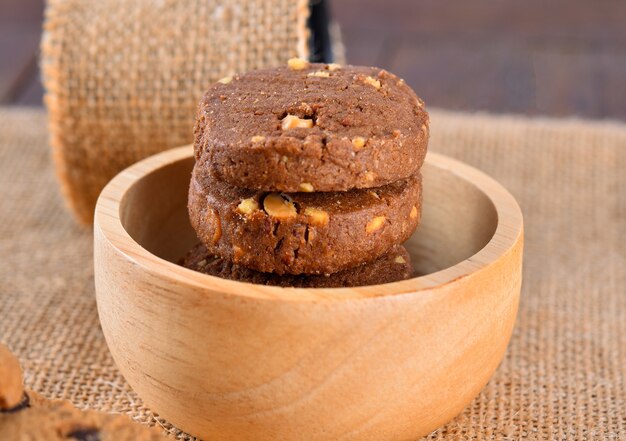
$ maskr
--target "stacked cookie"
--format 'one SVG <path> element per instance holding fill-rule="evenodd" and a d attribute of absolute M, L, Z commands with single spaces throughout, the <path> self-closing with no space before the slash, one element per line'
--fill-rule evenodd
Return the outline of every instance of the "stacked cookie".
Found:
<path fill-rule="evenodd" d="M 408 255 L 400 245 L 411 235 L 419 223 L 421 208 L 421 176 L 419 171 L 425 157 L 428 139 L 428 116 L 422 102 L 402 80 L 387 72 L 376 68 L 319 64 L 293 59 L 285 67 L 248 73 L 223 79 L 209 89 L 200 104 L 195 129 L 195 164 L 189 192 L 189 211 L 191 222 L 203 244 L 186 256 L 185 265 L 213 275 L 260 283 L 295 286 L 348 286 L 384 283 L 411 277 L 411 267 Z"/>

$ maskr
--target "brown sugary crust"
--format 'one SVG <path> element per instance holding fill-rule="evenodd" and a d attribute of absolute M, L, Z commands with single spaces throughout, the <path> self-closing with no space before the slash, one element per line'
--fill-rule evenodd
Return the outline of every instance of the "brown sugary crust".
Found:
<path fill-rule="evenodd" d="M 375 189 L 358 189 L 345 192 L 313 193 L 293 193 L 288 196 L 295 207 L 293 217 L 286 219 L 267 214 L 268 196 L 279 194 L 233 187 L 206 176 L 198 176 L 196 165 L 192 175 L 188 203 L 190 221 L 201 242 L 205 244 L 210 253 L 258 271 L 280 274 L 330 274 L 376 259 L 392 247 L 407 240 L 418 225 L 421 212 L 421 177 L 419 173 L 406 179 Z M 243 200 L 252 200 L 255 208 L 245 215 L 238 207 Z M 326 216 L 324 223 L 311 216 L 311 209 Z"/>
<path fill-rule="evenodd" d="M 372 262 L 367 263 L 329 275 L 279 275 L 256 271 L 211 254 L 203 244 L 198 244 L 182 259 L 181 266 L 206 274 L 227 279 L 250 283 L 287 287 L 320 288 L 349 287 L 383 284 L 412 278 L 413 271 L 409 254 L 403 246 L 397 245 L 382 256 Z"/>
<path fill-rule="evenodd" d="M 5 345 L 0 344 L 0 411 L 13 408 L 19 405 L 23 397 L 23 375 L 18 361 Z"/>
<path fill-rule="evenodd" d="M 226 84 L 216 83 L 209 88 L 199 105 L 194 132 L 196 162 L 202 171 L 234 186 L 269 191 L 298 192 L 302 183 L 311 185 L 314 191 L 343 191 L 355 188 L 373 188 L 407 178 L 417 172 L 423 163 L 428 143 L 429 119 L 422 102 L 405 82 L 387 71 L 372 67 L 345 66 L 335 69 L 325 64 L 309 64 L 307 68 L 296 70 L 285 67 L 250 72 L 235 76 Z M 281 122 L 286 115 L 312 120 L 313 127 L 283 129 Z M 320 72 L 323 76 L 311 76 Z"/>

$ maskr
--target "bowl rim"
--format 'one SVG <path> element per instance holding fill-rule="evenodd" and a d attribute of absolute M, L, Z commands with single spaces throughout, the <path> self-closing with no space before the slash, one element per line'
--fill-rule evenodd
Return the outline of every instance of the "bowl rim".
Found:
<path fill-rule="evenodd" d="M 497 221 L 496 230 L 487 244 L 472 256 L 450 267 L 425 275 L 387 284 L 336 288 L 298 288 L 269 286 L 229 280 L 197 272 L 161 258 L 151 253 L 136 242 L 125 229 L 120 219 L 120 205 L 126 193 L 145 176 L 167 166 L 193 157 L 193 146 L 186 145 L 158 153 L 133 164 L 114 177 L 101 192 L 95 208 L 94 227 L 102 233 L 102 237 L 119 253 L 129 260 L 155 275 L 168 278 L 174 282 L 194 287 L 201 291 L 211 292 L 234 296 L 273 300 L 302 302 L 311 301 L 335 301 L 384 297 L 393 297 L 405 294 L 428 291 L 484 271 L 513 249 L 523 237 L 523 218 L 521 210 L 515 198 L 498 182 L 478 169 L 444 155 L 429 151 L 425 162 L 450 172 L 473 185 L 490 200 L 496 211 Z"/>

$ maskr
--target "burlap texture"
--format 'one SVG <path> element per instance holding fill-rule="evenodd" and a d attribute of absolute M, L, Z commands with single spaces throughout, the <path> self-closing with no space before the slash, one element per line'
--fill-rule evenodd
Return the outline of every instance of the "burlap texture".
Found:
<path fill-rule="evenodd" d="M 41 64 L 46 95 L 45 102 L 49 110 L 51 139 L 57 171 L 66 200 L 80 221 L 88 224 L 92 219 L 95 202 L 101 189 L 120 170 L 144 157 L 165 149 L 191 142 L 194 112 L 202 94 L 212 82 L 233 73 L 281 64 L 293 56 L 308 57 L 306 21 L 309 13 L 308 0 L 235 0 L 226 2 L 215 0 L 49 0 L 47 6 L 41 50 Z"/>
<path fill-rule="evenodd" d="M 458 418 L 429 436 L 428 440 L 515 440 L 519 439 L 564 440 L 626 440 L 626 201 L 626 126 L 619 124 L 480 116 L 432 112 L 432 149 L 466 161 L 499 179 L 518 199 L 525 215 L 526 237 L 523 291 L 517 325 L 504 361 L 482 393 Z M 71 399 L 76 405 L 127 413 L 142 423 L 162 425 L 174 436 L 185 437 L 145 408 L 114 367 L 98 324 L 94 293 L 91 232 L 78 228 L 64 210 L 54 182 L 43 112 L 0 110 L 0 334 L 0 339 L 13 349 L 25 364 L 27 385 L 50 397 Z"/>

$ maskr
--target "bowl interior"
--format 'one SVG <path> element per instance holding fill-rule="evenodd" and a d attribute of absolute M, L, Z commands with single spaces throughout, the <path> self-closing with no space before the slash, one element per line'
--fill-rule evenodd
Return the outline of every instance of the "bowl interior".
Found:
<path fill-rule="evenodd" d="M 439 271 L 457 264 L 469 258 L 486 246 L 496 231 L 498 219 L 497 211 L 492 201 L 475 185 L 446 168 L 435 165 L 427 161 L 423 168 L 423 211 L 421 224 L 405 245 L 411 254 L 416 274 L 421 276 Z M 122 225 L 135 242 L 151 253 L 165 260 L 176 263 L 198 240 L 188 220 L 187 207 L 187 195 L 191 172 L 194 162 L 193 157 L 187 157 L 155 170 L 136 181 L 124 196 L 120 204 L 120 218 Z"/>

